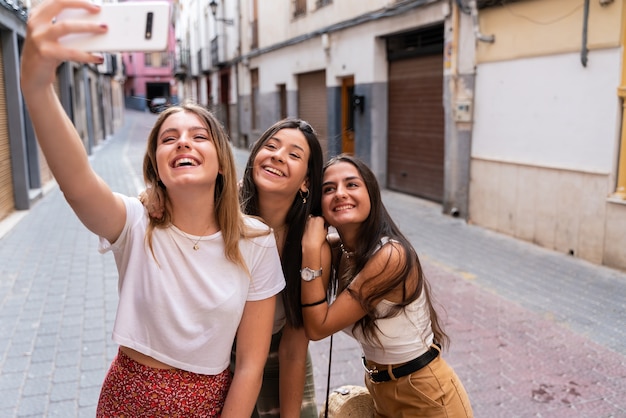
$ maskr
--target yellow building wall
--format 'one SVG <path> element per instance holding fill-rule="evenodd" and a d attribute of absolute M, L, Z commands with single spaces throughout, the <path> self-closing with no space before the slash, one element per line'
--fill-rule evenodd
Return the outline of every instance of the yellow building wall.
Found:
<path fill-rule="evenodd" d="M 626 202 L 610 197 L 615 188 L 614 173 L 596 172 L 485 159 L 473 156 L 471 164 L 470 201 L 469 205 L 470 222 L 564 253 L 568 253 L 595 263 L 626 270 Z M 584 0 L 526 0 L 500 6 L 479 10 L 479 25 L 482 35 L 495 35 L 495 43 L 476 42 L 475 65 L 521 60 L 537 57 L 548 57 L 563 54 L 580 54 L 582 47 Z M 600 6 L 600 0 L 591 0 L 588 20 L 587 47 L 590 52 L 590 65 L 597 63 L 592 51 L 618 49 L 622 51 L 622 68 L 625 40 L 626 0 L 616 0 L 605 6 Z M 619 102 L 617 83 L 615 89 L 615 105 Z M 620 129 L 616 126 L 616 142 Z M 615 68 L 605 69 L 614 74 Z"/>
<path fill-rule="evenodd" d="M 497 61 L 581 51 L 582 47 L 584 0 L 527 0 L 479 10 L 479 19 L 480 31 L 485 35 L 495 35 L 495 43 L 478 42 L 476 54 L 476 63 Z M 588 39 L 587 46 L 590 50 L 619 46 L 621 42 L 622 18 L 624 11 L 624 0 L 617 0 L 605 6 L 600 5 L 599 0 L 591 0 L 588 19 Z"/>

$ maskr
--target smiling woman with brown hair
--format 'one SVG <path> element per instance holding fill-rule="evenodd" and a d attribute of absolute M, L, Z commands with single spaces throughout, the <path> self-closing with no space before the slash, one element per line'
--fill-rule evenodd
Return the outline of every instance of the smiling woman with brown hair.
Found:
<path fill-rule="evenodd" d="M 285 285 L 274 237 L 262 222 L 242 214 L 239 208 L 234 160 L 226 134 L 214 116 L 202 107 L 191 104 L 169 108 L 161 113 L 149 136 L 144 163 L 144 178 L 164 204 L 164 216 L 159 220 L 151 219 L 138 199 L 113 192 L 91 167 L 80 137 L 59 102 L 53 83 L 58 62 L 66 60 L 88 63 L 102 63 L 102 57 L 64 47 L 58 41 L 61 36 L 72 33 L 105 33 L 107 28 L 97 23 L 77 21 L 55 22 L 54 17 L 68 7 L 83 9 L 90 13 L 98 13 L 100 7 L 82 0 L 48 0 L 34 8 L 29 18 L 22 58 L 21 75 L 22 90 L 40 146 L 67 201 L 85 226 L 100 237 L 100 252 L 113 251 L 119 274 L 119 300 L 113 335 L 120 349 L 108 372 L 101 390 L 96 416 L 207 416 L 242 417 L 251 415 L 262 381 L 263 370 L 270 342 L 276 295 Z M 234 378 L 229 371 L 230 353 L 236 335 L 238 363 Z"/>

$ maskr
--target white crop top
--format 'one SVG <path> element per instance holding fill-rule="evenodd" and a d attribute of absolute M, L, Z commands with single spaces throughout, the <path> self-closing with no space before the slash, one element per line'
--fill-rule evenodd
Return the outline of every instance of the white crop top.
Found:
<path fill-rule="evenodd" d="M 123 231 L 117 241 L 111 245 L 106 239 L 100 238 L 99 251 L 103 253 L 112 250 L 119 273 L 119 301 L 113 332 L 113 340 L 171 366 L 196 373 L 213 375 L 221 372 L 229 366 L 232 345 L 246 302 L 266 299 L 280 292 L 285 284 L 274 235 L 270 233 L 256 238 L 240 240 L 240 249 L 251 275 L 247 275 L 243 269 L 225 258 L 224 243 L 221 232 L 205 237 L 189 236 L 173 226 L 164 229 L 155 228 L 152 242 L 157 264 L 145 242 L 145 232 L 149 221 L 147 213 L 138 199 L 120 195 L 126 204 L 127 218 Z M 246 218 L 246 224 L 262 229 L 268 228 L 256 219 Z M 199 250 L 193 251 L 193 244 L 198 238 Z"/>
<path fill-rule="evenodd" d="M 408 362 L 427 351 L 433 342 L 433 333 L 431 327 L 430 315 L 425 303 L 425 294 L 423 293 L 415 301 L 407 306 L 404 311 L 394 317 L 376 320 L 379 330 L 374 331 L 381 342 L 381 346 L 369 342 L 365 339 L 359 326 L 352 332 L 353 324 L 343 330 L 355 338 L 361 345 L 365 358 L 381 364 L 396 364 Z M 377 313 L 382 314 L 395 304 L 383 299 L 376 308 Z"/>
<path fill-rule="evenodd" d="M 426 301 L 426 296 L 423 291 L 418 298 L 407 306 L 397 316 L 375 320 L 378 328 L 374 331 L 379 340 L 381 345 L 377 345 L 375 341 L 371 342 L 367 341 L 359 325 L 353 330 L 354 323 L 342 330 L 355 338 L 360 344 L 366 359 L 382 364 L 396 364 L 408 362 L 427 351 L 433 342 L 433 335 L 429 311 Z M 383 299 L 376 307 L 377 316 L 385 315 L 396 303 Z M 388 242 L 388 239 L 383 239 L 381 246 Z"/>

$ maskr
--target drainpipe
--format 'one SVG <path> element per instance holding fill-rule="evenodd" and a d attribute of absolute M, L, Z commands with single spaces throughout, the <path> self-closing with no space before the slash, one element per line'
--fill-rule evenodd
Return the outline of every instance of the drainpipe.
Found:
<path fill-rule="evenodd" d="M 478 10 L 477 5 L 475 0 L 470 0 L 468 4 L 470 9 L 473 23 L 474 33 L 477 40 L 488 43 L 492 43 L 496 40 L 494 35 L 485 35 L 480 32 L 478 14 Z"/>
<path fill-rule="evenodd" d="M 589 6 L 590 0 L 584 0 L 583 23 L 582 43 L 581 54 L 581 62 L 584 68 L 587 66 L 588 58 L 588 47 L 587 43 L 588 35 Z"/>
<path fill-rule="evenodd" d="M 237 146 L 240 146 L 242 135 L 241 107 L 240 76 L 240 66 L 242 63 L 242 25 L 241 2 L 237 2 L 236 10 L 237 18 L 237 54 L 234 65 L 235 69 L 235 89 L 236 91 L 235 96 L 237 119 Z M 231 135 L 231 143 L 233 139 Z"/>

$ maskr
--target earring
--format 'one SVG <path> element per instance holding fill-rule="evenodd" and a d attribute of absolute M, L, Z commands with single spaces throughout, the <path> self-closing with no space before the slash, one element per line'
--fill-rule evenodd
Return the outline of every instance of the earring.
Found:
<path fill-rule="evenodd" d="M 305 193 L 306 193 L 306 196 L 302 190 L 299 190 L 300 196 L 302 199 L 302 203 L 305 204 L 310 194 L 310 191 L 307 189 Z"/>

